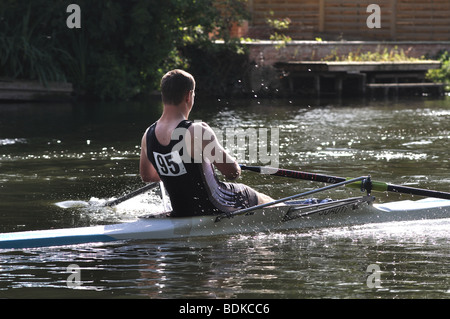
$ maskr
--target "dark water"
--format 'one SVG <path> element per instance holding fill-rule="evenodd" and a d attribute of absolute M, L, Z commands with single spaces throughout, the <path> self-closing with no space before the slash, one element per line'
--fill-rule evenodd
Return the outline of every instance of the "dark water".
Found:
<path fill-rule="evenodd" d="M 450 298 L 449 256 L 450 219 L 386 224 L 292 232 L 231 236 L 203 239 L 83 245 L 54 248 L 0 251 L 0 298 L 310 298 Z M 159 210 L 160 202 L 156 193 L 128 201 L 116 209 L 59 208 L 54 203 L 67 200 L 99 200 L 121 195 L 142 186 L 138 174 L 139 145 L 142 133 L 159 115 L 162 108 L 158 100 L 147 103 L 92 104 L 0 104 L 0 232 L 92 225 L 133 219 L 149 210 Z M 450 97 L 441 99 L 421 98 L 404 100 L 367 101 L 241 100 L 198 101 L 190 118 L 202 120 L 217 128 L 279 128 L 279 166 L 339 176 L 352 177 L 370 174 L 377 180 L 450 192 Z M 277 198 L 294 194 L 323 185 L 274 177 L 265 177 L 246 171 L 241 181 Z M 68 288 L 68 267 L 73 264 L 80 266 L 81 286 Z M 369 283 L 369 265 L 378 267 L 380 284 L 375 287 Z M 354 194 L 353 190 L 339 189 L 323 194 L 340 199 Z M 377 194 L 378 201 L 410 199 L 407 195 Z"/>

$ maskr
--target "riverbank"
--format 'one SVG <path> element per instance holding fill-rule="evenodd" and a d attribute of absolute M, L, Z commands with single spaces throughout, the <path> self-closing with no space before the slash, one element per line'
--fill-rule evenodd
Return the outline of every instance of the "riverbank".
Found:
<path fill-rule="evenodd" d="M 212 45 L 217 47 L 211 50 L 196 48 L 187 59 L 191 61 L 189 70 L 198 80 L 198 86 L 203 89 L 202 95 L 219 96 L 257 96 L 285 97 L 295 95 L 308 96 L 339 95 L 346 94 L 369 95 L 411 94 L 415 95 L 432 94 L 441 95 L 450 87 L 449 83 L 433 83 L 427 76 L 428 70 L 439 70 L 442 64 L 436 60 L 443 52 L 450 51 L 450 41 L 395 41 L 391 42 L 377 41 L 278 41 L 254 40 L 237 43 L 245 53 L 233 53 L 229 46 L 219 41 Z M 71 99 L 75 96 L 83 98 L 82 94 L 73 89 L 71 83 L 50 83 L 46 86 L 36 82 L 0 81 L 0 101 L 58 101 Z M 387 54 L 390 60 L 364 61 L 357 62 L 376 62 L 378 69 L 367 71 L 360 67 L 356 69 L 350 60 L 347 66 L 341 65 L 339 71 L 332 71 L 328 65 L 318 71 L 316 66 L 331 61 L 342 61 L 343 57 L 354 59 L 361 55 L 369 56 L 374 55 L 382 56 Z M 297 70 L 300 63 L 305 66 L 302 71 Z M 406 68 L 400 65 L 408 64 Z"/>
<path fill-rule="evenodd" d="M 74 93 L 73 87 L 71 83 L 59 82 L 52 82 L 43 84 L 38 81 L 29 81 L 6 79 L 0 79 L 0 101 L 7 101 L 22 102 L 35 101 L 56 102 L 67 101 L 71 99 Z"/>
<path fill-rule="evenodd" d="M 367 81 L 367 74 L 362 73 L 358 70 L 353 70 L 353 66 L 349 66 L 346 70 L 339 71 L 350 74 L 359 79 L 358 84 L 350 83 L 358 88 L 367 84 L 398 84 L 394 91 L 395 95 L 404 92 L 410 94 L 412 89 L 415 94 L 428 94 L 430 86 L 438 95 L 443 93 L 443 85 L 438 83 L 434 86 L 429 84 L 421 85 L 421 83 L 432 82 L 425 78 L 428 69 L 437 69 L 441 66 L 436 59 L 445 51 L 450 51 L 450 41 L 394 41 L 390 42 L 378 41 L 318 41 L 290 41 L 286 42 L 274 41 L 251 41 L 243 42 L 248 49 L 248 58 L 254 64 L 249 73 L 247 87 L 250 93 L 265 94 L 269 95 L 278 94 L 284 95 L 295 94 L 328 94 L 332 93 L 339 95 L 342 91 L 342 74 L 332 74 L 327 72 L 317 73 L 310 67 L 310 75 L 307 68 L 305 73 L 293 72 L 292 68 L 279 67 L 299 63 L 331 61 L 344 57 L 355 57 L 362 54 L 401 52 L 401 56 L 407 59 L 417 59 L 417 69 L 410 64 L 407 74 L 398 74 L 398 68 L 391 68 L 392 61 L 377 61 L 381 71 L 385 70 L 378 76 L 391 79 L 381 83 Z M 293 88 L 293 77 L 305 79 L 306 90 Z M 326 86 L 332 90 L 317 90 L 317 84 L 321 77 Z M 356 94 L 372 94 L 374 90 L 357 89 Z M 415 83 L 414 89 L 409 85 L 408 90 L 398 90 L 399 87 L 407 87 L 401 83 Z M 426 60 L 430 66 L 427 70 L 423 68 L 422 60 Z M 386 94 L 384 88 L 381 93 Z M 350 89 L 351 94 L 356 92 Z M 398 81 L 403 77 L 407 79 Z M 395 61 L 399 64 L 403 61 Z"/>

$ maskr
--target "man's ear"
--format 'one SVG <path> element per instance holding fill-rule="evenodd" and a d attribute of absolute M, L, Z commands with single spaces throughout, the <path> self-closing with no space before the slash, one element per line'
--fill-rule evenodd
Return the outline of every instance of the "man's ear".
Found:
<path fill-rule="evenodd" d="M 184 101 L 189 104 L 191 97 L 191 91 L 188 91 L 185 96 Z"/>
<path fill-rule="evenodd" d="M 195 91 L 191 90 L 187 92 L 185 100 L 189 105 L 190 101 L 191 103 L 194 96 L 194 92 Z"/>

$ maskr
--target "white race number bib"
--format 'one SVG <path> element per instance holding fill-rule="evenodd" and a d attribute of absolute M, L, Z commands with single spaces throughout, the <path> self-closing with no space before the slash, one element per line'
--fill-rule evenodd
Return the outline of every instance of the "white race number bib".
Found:
<path fill-rule="evenodd" d="M 187 172 L 183 162 L 178 152 L 176 151 L 166 154 L 162 154 L 155 152 L 153 152 L 158 171 L 160 175 L 169 176 L 178 176 L 186 174 Z"/>

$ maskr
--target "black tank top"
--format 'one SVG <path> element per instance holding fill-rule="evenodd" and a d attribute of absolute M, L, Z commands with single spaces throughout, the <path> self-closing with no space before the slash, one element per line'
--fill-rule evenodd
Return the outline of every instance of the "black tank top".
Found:
<path fill-rule="evenodd" d="M 166 146 L 160 144 L 156 137 L 155 130 L 157 122 L 149 127 L 146 138 L 147 146 L 147 154 L 148 158 L 157 171 L 169 195 L 173 211 L 171 216 L 178 217 L 201 215 L 209 215 L 221 212 L 210 201 L 201 163 L 195 163 L 188 154 L 183 154 L 186 150 L 184 146 L 184 134 L 180 134 L 177 139 L 171 139 L 171 142 Z M 177 129 L 188 129 L 193 122 L 185 120 L 177 125 Z M 183 156 L 186 157 L 183 161 Z"/>

